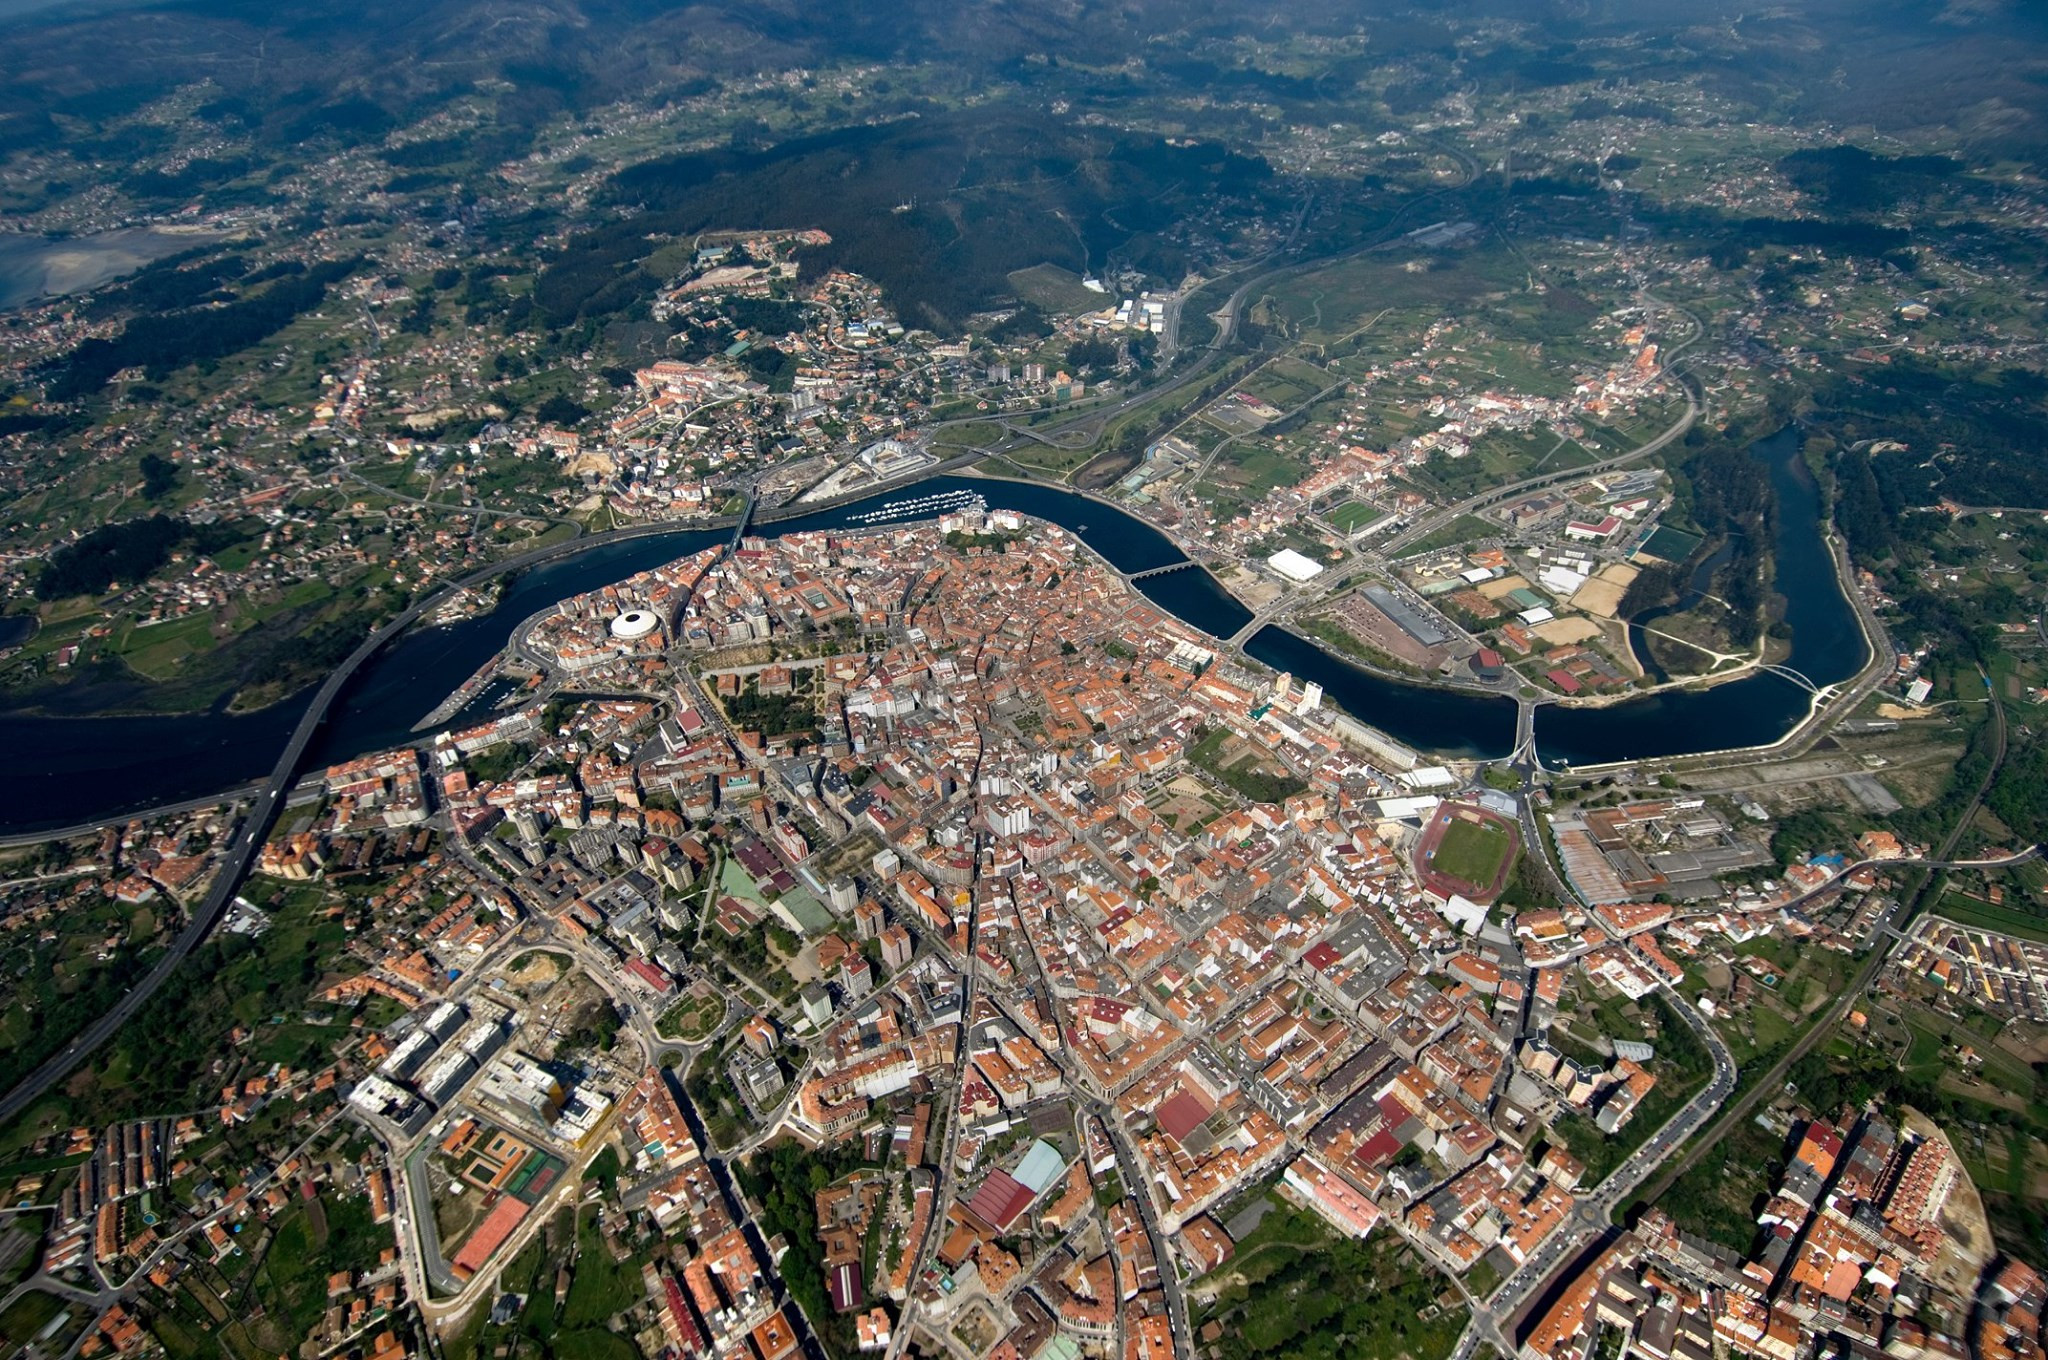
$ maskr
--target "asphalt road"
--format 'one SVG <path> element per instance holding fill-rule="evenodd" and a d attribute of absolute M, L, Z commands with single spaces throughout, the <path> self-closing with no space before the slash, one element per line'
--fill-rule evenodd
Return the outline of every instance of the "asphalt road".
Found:
<path fill-rule="evenodd" d="M 254 800 L 208 893 L 163 957 L 117 1004 L 78 1033 L 72 1040 L 0 1099 L 0 1122 L 17 1116 L 107 1040 L 146 1004 L 160 986 L 209 934 L 240 887 L 288 798 L 304 755 L 342 689 L 374 655 L 458 589 L 586 550 L 598 544 L 688 529 L 724 529 L 738 527 L 742 517 L 732 516 L 716 520 L 654 523 L 587 536 L 509 558 L 447 583 L 441 590 L 419 600 L 370 635 L 322 682 L 266 782 L 254 788 Z M 754 515 L 756 523 L 818 512 L 837 502 L 823 502 L 778 513 L 767 511 Z M 911 481 L 968 465 L 983 456 L 978 452 L 920 471 Z M 225 795 L 216 795 L 172 807 L 207 806 Z M 847 501 L 875 494 L 869 487 Z M 53 833 L 36 833 L 35 839 L 48 839 Z M 74 833 L 94 828 L 68 828 Z"/>
<path fill-rule="evenodd" d="M 72 1038 L 69 1043 L 0 1099 L 0 1120 L 10 1120 L 24 1110 L 132 1017 L 212 929 L 240 884 L 289 787 L 289 768 L 260 793 L 249 815 L 237 828 L 226 862 L 214 885 L 187 925 L 152 970 L 113 1007 Z M 294 768 L 305 742 L 295 738 L 292 748 L 279 765 Z"/>
<path fill-rule="evenodd" d="M 0 848 L 20 847 L 95 833 L 108 826 L 135 819 L 144 820 L 200 810 L 225 802 L 231 802 L 254 796 L 262 790 L 265 785 L 253 783 L 238 788 L 172 803 L 142 808 L 113 817 L 57 828 L 0 836 Z"/>
<path fill-rule="evenodd" d="M 747 522 L 770 523 L 820 512 L 907 483 L 967 467 L 1013 445 L 1005 444 L 990 450 L 973 450 L 901 479 L 815 503 L 756 510 L 750 500 L 747 514 L 681 522 L 656 522 L 587 535 L 510 557 L 449 581 L 368 636 L 327 678 L 315 695 L 242 824 L 207 896 L 157 965 L 112 1008 L 74 1036 L 70 1042 L 0 1098 L 0 1122 L 17 1116 L 130 1020 L 211 931 L 241 885 L 285 803 L 300 762 L 339 693 L 359 669 L 385 645 L 458 590 L 605 544 L 688 529 L 736 529 Z M 1228 321 L 1202 362 L 1167 384 L 1128 397 L 1110 412 L 1090 411 L 1072 423 L 1082 424 L 1188 384 L 1231 341 L 1241 301 L 1255 284 L 1305 266 L 1296 265 L 1277 270 L 1254 272 L 1236 292 L 1227 307 Z"/>
<path fill-rule="evenodd" d="M 290 794 L 301 761 L 336 698 L 358 669 L 389 641 L 406 630 L 448 592 L 444 590 L 413 604 L 367 638 L 323 681 L 240 825 L 231 834 L 230 847 L 214 879 L 213 886 L 163 957 L 114 1007 L 95 1020 L 0 1099 L 0 1122 L 17 1116 L 143 1008 L 159 987 L 207 936 L 239 889 Z M 517 558 L 464 579 L 471 582 L 514 568 Z"/>
<path fill-rule="evenodd" d="M 1451 1359 L 1471 1360 L 1481 1344 L 1510 1344 L 1506 1325 L 1546 1286 L 1557 1270 L 1575 1260 L 1594 1240 L 1611 1229 L 1611 1217 L 1678 1147 L 1694 1136 L 1732 1094 L 1739 1071 L 1725 1042 L 1674 992 L 1672 1005 L 1704 1041 L 1713 1057 L 1713 1074 L 1708 1084 L 1590 1192 L 1578 1198 L 1572 1219 L 1558 1229 L 1477 1308 Z"/>
<path fill-rule="evenodd" d="M 596 535 L 510 558 L 463 577 L 415 603 L 366 638 L 321 684 L 268 778 L 257 790 L 252 808 L 237 829 L 211 889 L 158 964 L 113 1007 L 79 1032 L 71 1041 L 0 1099 L 0 1121 L 14 1118 L 104 1042 L 143 1007 L 161 985 L 207 936 L 239 889 L 291 792 L 300 762 L 339 693 L 370 658 L 458 588 L 541 563 L 600 541 L 672 531 L 677 525 L 665 524 Z M 200 806 L 217 801 L 217 797 L 200 800 Z"/>
<path fill-rule="evenodd" d="M 1629 463 L 1660 450 L 1689 431 L 1705 410 L 1705 404 L 1689 379 L 1676 370 L 1680 353 L 1706 337 L 1705 323 L 1691 312 L 1672 307 L 1693 321 L 1693 334 L 1668 351 L 1661 370 L 1678 381 L 1686 402 L 1686 412 L 1663 432 L 1635 448 L 1597 462 L 1555 472 L 1543 473 L 1485 490 L 1452 505 L 1427 513 L 1391 537 L 1378 550 L 1378 555 L 1389 560 L 1399 556 L 1403 548 L 1472 511 L 1531 490 L 1571 480 L 1582 480 L 1599 472 Z"/>
<path fill-rule="evenodd" d="M 1719 1143 L 1764 1096 L 1780 1089 L 1790 1067 L 1833 1031 L 1850 1007 L 1860 998 L 1888 959 L 1906 924 L 1935 896 L 1947 870 L 1937 866 L 1950 863 L 1954 848 L 1973 820 L 2004 759 L 2007 746 L 2005 717 L 1994 691 L 1986 687 L 1991 696 L 1992 762 L 1974 795 L 1933 857 L 1926 882 L 1910 902 L 1896 907 L 1878 920 L 1878 940 L 1868 959 L 1829 1009 L 1725 1114 L 1694 1149 L 1668 1169 L 1644 1199 L 1654 1203 L 1709 1148 Z"/>

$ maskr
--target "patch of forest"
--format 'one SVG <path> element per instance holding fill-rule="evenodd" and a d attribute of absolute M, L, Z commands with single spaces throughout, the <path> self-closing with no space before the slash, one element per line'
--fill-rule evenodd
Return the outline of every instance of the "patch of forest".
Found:
<path fill-rule="evenodd" d="M 1963 174 L 1964 163 L 1945 155 L 1884 156 L 1847 144 L 1823 148 L 1805 148 L 1790 153 L 1779 160 L 1778 169 L 1801 191 L 1831 210 L 1853 212 L 1884 211 L 1909 198 L 1916 198 Z"/>
<path fill-rule="evenodd" d="M 2048 468 L 2037 452 L 2048 445 L 2048 378 L 2031 369 L 2010 367 L 1987 373 L 1952 368 L 1902 355 L 1879 374 L 1837 373 L 1818 387 L 1803 423 L 1846 449 L 1871 441 L 1904 445 L 1867 456 L 1868 472 L 1860 462 L 1846 467 L 1837 516 L 1857 551 L 1879 559 L 1886 555 L 1891 522 L 1910 510 L 1946 499 L 1965 505 L 2048 507 Z"/>
<path fill-rule="evenodd" d="M 1890 454 L 1874 456 L 1860 448 L 1836 451 L 1829 461 L 1835 487 L 1834 518 L 1857 565 L 1879 574 L 1896 606 L 1890 629 L 1901 646 L 1935 645 L 1975 665 L 1990 667 L 2003 649 L 2002 625 L 2031 613 L 2032 605 L 2009 580 L 1995 574 L 1972 591 L 1935 589 L 1928 566 L 1963 566 L 1971 552 L 1949 534 L 1951 519 L 1941 510 L 1918 508 L 1918 498 L 1926 493 L 1917 468 Z M 2011 549 L 2029 561 L 2048 560 L 2048 537 L 2033 526 L 2018 524 Z"/>
<path fill-rule="evenodd" d="M 1687 452 L 1674 469 L 1674 519 L 1693 523 L 1706 538 L 1685 563 L 1675 567 L 1648 565 L 1630 585 L 1618 607 L 1620 617 L 1632 619 L 1649 610 L 1677 603 L 1698 564 L 1727 545 L 1727 559 L 1714 571 L 1707 589 L 1726 606 L 1729 637 L 1739 641 L 1755 637 L 1771 594 L 1767 574 L 1775 535 L 1776 499 L 1765 464 L 1749 451 L 1748 436 L 1736 428 L 1713 436 L 1696 426 L 1686 439 Z"/>
<path fill-rule="evenodd" d="M 231 299 L 233 295 L 222 289 L 249 274 L 249 261 L 238 251 L 218 252 L 214 246 L 201 246 L 157 260 L 116 285 L 97 289 L 84 307 L 94 316 L 113 316 L 129 312 L 161 312 Z"/>
<path fill-rule="evenodd" d="M 238 527 L 223 523 L 196 525 L 175 517 L 155 515 L 98 528 L 51 553 L 35 582 L 35 595 L 42 600 L 104 594 L 116 583 L 133 584 L 153 576 L 183 546 L 202 554 L 216 553 L 246 537 Z"/>
<path fill-rule="evenodd" d="M 800 257 L 807 277 L 844 267 L 876 280 L 907 324 L 955 332 L 967 315 L 1008 294 L 1011 271 L 1048 261 L 1079 271 L 1113 252 L 1159 277 L 1179 278 L 1189 260 L 1165 229 L 1197 207 L 1233 199 L 1264 209 L 1286 198 L 1265 161 L 1209 143 L 1171 145 L 1162 138 L 1077 125 L 1036 111 L 1005 106 L 849 128 L 760 149 L 729 147 L 656 159 L 618 172 L 607 190 L 612 202 L 641 210 L 628 220 L 580 235 L 539 277 L 534 299 L 555 326 L 623 312 L 650 296 L 658 281 L 642 267 L 660 235 L 679 236 L 710 229 L 817 226 L 834 238 Z"/>
<path fill-rule="evenodd" d="M 1769 248 L 1820 249 L 1838 254 L 1882 258 L 1910 246 L 1913 235 L 1905 228 L 1877 225 L 1860 221 L 1823 218 L 1732 217 L 1688 204 L 1667 204 L 1648 199 L 1635 199 L 1631 206 L 1633 216 L 1667 239 L 1694 241 L 1719 269 L 1740 269 L 1755 253 Z"/>
<path fill-rule="evenodd" d="M 296 274 L 275 279 L 257 292 L 221 306 L 196 306 L 135 316 L 116 337 L 87 339 L 65 360 L 47 389 L 52 400 L 72 401 L 97 393 L 116 373 L 140 366 L 152 380 L 161 380 L 184 366 L 220 360 L 263 341 L 324 301 L 329 285 L 349 275 L 359 261 L 325 261 Z"/>

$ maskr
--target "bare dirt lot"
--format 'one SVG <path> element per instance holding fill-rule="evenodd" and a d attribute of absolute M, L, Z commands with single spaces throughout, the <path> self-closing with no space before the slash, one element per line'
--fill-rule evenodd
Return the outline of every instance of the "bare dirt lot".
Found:
<path fill-rule="evenodd" d="M 1256 612 L 1269 604 L 1283 592 L 1283 586 L 1236 565 L 1218 573 L 1220 583 L 1250 609 Z"/>
<path fill-rule="evenodd" d="M 1629 585 L 1639 573 L 1639 569 L 1627 564 L 1615 563 L 1604 567 L 1575 593 L 1569 602 L 1572 607 L 1601 618 L 1612 618 Z"/>
<path fill-rule="evenodd" d="M 1996 1252 L 1991 1232 L 1980 1196 L 1968 1176 L 1960 1176 L 1939 1217 L 1949 1236 L 1936 1263 L 1934 1284 L 1949 1290 L 1966 1290 L 1973 1286 L 1980 1271 Z M 1934 1122 L 1916 1110 L 1908 1109 L 1903 1122 L 1907 1131 L 1918 1136 L 1947 1143 L 1947 1136 Z"/>
<path fill-rule="evenodd" d="M 1589 618 L 1568 616 L 1551 619 L 1532 627 L 1530 631 L 1533 635 L 1552 645 L 1568 645 L 1586 641 L 1602 635 L 1602 628 Z"/>
<path fill-rule="evenodd" d="M 1513 574 L 1478 584 L 1477 590 L 1484 597 L 1490 600 L 1498 600 L 1504 598 L 1514 590 L 1527 587 L 1529 583 L 1524 577 Z"/>

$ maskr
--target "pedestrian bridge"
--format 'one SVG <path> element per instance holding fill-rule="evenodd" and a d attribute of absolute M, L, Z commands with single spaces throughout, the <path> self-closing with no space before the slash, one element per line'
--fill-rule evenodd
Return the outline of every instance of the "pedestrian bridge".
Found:
<path fill-rule="evenodd" d="M 1779 676 L 1793 683 L 1812 695 L 1818 696 L 1825 693 L 1824 689 L 1802 673 L 1792 667 L 1776 664 L 1766 664 L 1759 667 L 1761 671 Z"/>

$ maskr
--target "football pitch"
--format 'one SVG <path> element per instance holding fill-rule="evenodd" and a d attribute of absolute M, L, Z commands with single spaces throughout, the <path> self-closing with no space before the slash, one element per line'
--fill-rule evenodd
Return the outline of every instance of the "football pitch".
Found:
<path fill-rule="evenodd" d="M 1430 859 L 1430 868 L 1439 874 L 1485 889 L 1496 880 L 1512 847 L 1511 837 L 1504 829 L 1492 823 L 1459 819 L 1448 826 Z"/>
<path fill-rule="evenodd" d="M 1349 500 L 1329 511 L 1326 517 L 1332 525 L 1347 535 L 1353 534 L 1383 517 L 1384 512 L 1372 506 L 1356 500 Z"/>

